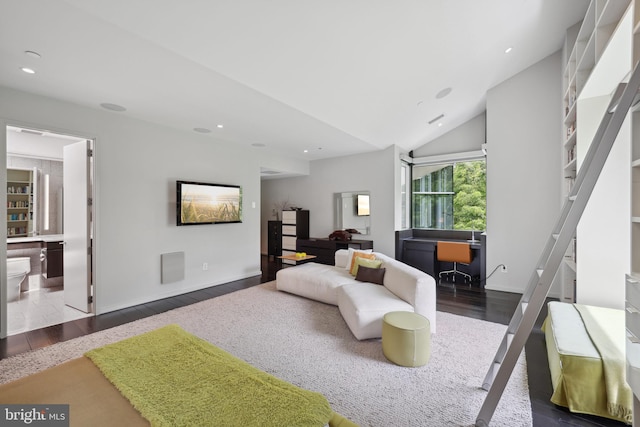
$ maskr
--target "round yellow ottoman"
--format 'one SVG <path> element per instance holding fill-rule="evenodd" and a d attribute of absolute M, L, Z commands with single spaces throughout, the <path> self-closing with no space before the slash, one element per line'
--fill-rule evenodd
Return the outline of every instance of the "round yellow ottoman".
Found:
<path fill-rule="evenodd" d="M 383 318 L 382 333 L 382 346 L 385 357 L 392 362 L 400 366 L 415 367 L 424 365 L 429 361 L 431 340 L 429 320 L 423 316 L 412 312 L 400 311 L 386 313 Z"/>

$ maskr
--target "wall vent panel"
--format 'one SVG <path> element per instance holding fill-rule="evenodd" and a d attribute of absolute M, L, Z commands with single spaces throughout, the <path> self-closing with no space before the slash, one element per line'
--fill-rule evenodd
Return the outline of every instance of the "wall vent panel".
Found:
<path fill-rule="evenodd" d="M 161 254 L 161 283 L 164 284 L 184 280 L 185 274 L 185 256 L 184 252 L 175 252 L 171 253 Z"/>

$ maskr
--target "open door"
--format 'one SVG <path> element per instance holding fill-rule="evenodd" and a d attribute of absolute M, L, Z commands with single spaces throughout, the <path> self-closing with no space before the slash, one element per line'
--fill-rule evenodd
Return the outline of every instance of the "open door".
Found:
<path fill-rule="evenodd" d="M 91 219 L 91 144 L 88 140 L 67 145 L 63 149 L 64 166 L 63 189 L 63 215 L 64 249 L 63 253 L 64 295 L 65 304 L 87 313 L 91 312 L 92 302 L 92 275 L 91 268 L 92 262 Z"/>

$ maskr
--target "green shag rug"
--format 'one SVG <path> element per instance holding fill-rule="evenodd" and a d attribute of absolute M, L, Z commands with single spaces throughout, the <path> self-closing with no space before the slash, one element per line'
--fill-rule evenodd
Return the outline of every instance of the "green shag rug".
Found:
<path fill-rule="evenodd" d="M 156 330 L 95 349 L 85 353 L 114 385 L 153 426 L 299 426 L 326 426 L 333 412 L 326 398 L 321 394 L 302 389 L 258 369 L 201 339 L 188 333 L 176 325 L 169 325 Z"/>

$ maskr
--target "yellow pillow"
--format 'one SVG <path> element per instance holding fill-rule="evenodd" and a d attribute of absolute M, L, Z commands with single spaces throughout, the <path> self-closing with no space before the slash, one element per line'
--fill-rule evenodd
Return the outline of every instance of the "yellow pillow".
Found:
<path fill-rule="evenodd" d="M 367 253 L 355 252 L 353 256 L 350 268 L 350 274 L 354 276 L 355 276 L 357 272 L 356 261 L 359 258 L 374 260 L 375 260 L 375 254 L 371 253 Z"/>
<path fill-rule="evenodd" d="M 380 269 L 382 264 L 382 260 L 371 259 L 367 259 L 359 257 L 356 261 L 354 266 L 351 272 L 352 275 L 357 277 L 359 270 L 360 272 L 360 267 L 367 267 L 373 269 Z"/>
<path fill-rule="evenodd" d="M 350 271 L 352 264 L 353 257 L 355 253 L 371 253 L 374 251 L 371 249 L 362 250 L 360 249 L 348 248 L 348 254 L 346 262 L 344 268 L 348 271 Z"/>

